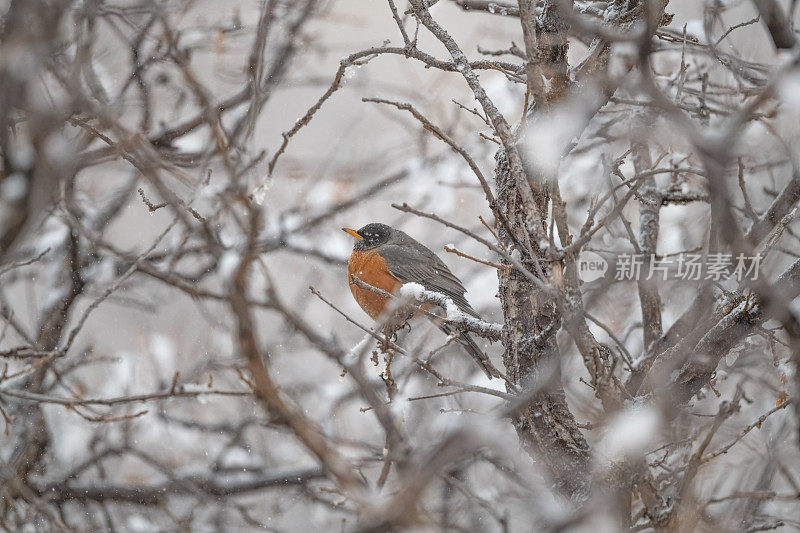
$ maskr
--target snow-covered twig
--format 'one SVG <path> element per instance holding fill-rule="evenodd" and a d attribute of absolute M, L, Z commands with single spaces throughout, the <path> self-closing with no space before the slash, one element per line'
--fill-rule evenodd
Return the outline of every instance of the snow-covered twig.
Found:
<path fill-rule="evenodd" d="M 351 275 L 350 282 L 358 287 L 375 293 L 388 298 L 395 299 L 399 297 L 413 299 L 417 304 L 412 304 L 417 309 L 424 312 L 429 316 L 453 326 L 462 331 L 468 332 L 493 341 L 501 339 L 503 328 L 502 324 L 488 322 L 469 316 L 459 309 L 452 299 L 441 293 L 425 289 L 420 283 L 405 283 L 396 295 L 375 287 L 364 282 L 354 275 Z M 421 303 L 432 303 L 442 308 L 447 313 L 444 317 L 431 312 L 420 306 Z"/>

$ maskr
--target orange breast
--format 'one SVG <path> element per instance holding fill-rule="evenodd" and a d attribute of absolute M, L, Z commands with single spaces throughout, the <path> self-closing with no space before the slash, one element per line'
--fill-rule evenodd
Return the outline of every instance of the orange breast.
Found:
<path fill-rule="evenodd" d="M 385 260 L 375 251 L 353 251 L 350 257 L 348 265 L 348 282 L 353 274 L 362 281 L 372 286 L 394 294 L 403 284 L 388 271 Z M 366 289 L 350 284 L 351 291 L 355 299 L 362 309 L 375 320 L 381 315 L 388 300 L 387 298 Z"/>

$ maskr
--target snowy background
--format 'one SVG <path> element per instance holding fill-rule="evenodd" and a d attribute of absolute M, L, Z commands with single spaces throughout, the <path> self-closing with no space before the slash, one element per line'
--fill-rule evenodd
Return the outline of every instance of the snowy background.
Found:
<path fill-rule="evenodd" d="M 249 288 L 254 301 L 266 298 L 267 270 L 282 300 L 320 332 L 356 352 L 372 340 L 309 291 L 311 285 L 361 325 L 373 325 L 350 295 L 345 267 L 353 240 L 339 229 L 379 221 L 401 229 L 438 253 L 468 289 L 467 298 L 486 321 L 502 323 L 495 270 L 443 251 L 446 244 L 479 258 L 497 260 L 478 243 L 436 223 L 393 209 L 391 203 L 407 203 L 490 238 L 478 217 L 493 218 L 479 185 L 463 161 L 407 114 L 360 99 L 376 97 L 408 101 L 467 148 L 487 177 L 493 175 L 496 144 L 479 136 L 491 129 L 451 101 L 473 108 L 477 103 L 461 77 L 397 56 L 383 56 L 345 71 L 342 86 L 288 145 L 270 176 L 267 166 L 286 132 L 328 89 L 342 57 L 365 48 L 402 43 L 386 3 L 376 0 L 325 1 L 302 31 L 298 51 L 258 118 L 242 150 L 267 153 L 240 177 L 247 191 L 263 189 L 261 251 Z M 76 408 L 50 403 L 41 404 L 49 437 L 46 454 L 30 476 L 35 487 L 66 478 L 76 486 L 155 486 L 170 480 L 209 475 L 232 484 L 259 473 L 310 472 L 319 466 L 315 458 L 249 395 L 246 363 L 238 352 L 232 315 L 224 302 L 190 295 L 143 273 L 134 273 L 92 311 L 60 365 L 64 376 L 48 377 L 47 397 L 99 399 L 185 390 L 187 397 Z M 486 446 L 439 473 L 421 499 L 432 529 L 446 500 L 453 531 L 529 531 L 573 517 L 570 503 L 552 493 L 549 483 L 521 447 L 512 424 L 495 416 L 505 401 L 489 395 L 467 393 L 421 399 L 445 390 L 400 355 L 391 366 L 399 390 L 390 407 L 411 447 L 421 453 L 458 428 L 477 429 Z M 189 491 L 157 505 L 69 502 L 59 505 L 65 523 L 84 531 L 310 531 L 356 530 L 359 517 L 348 500 L 316 472 L 312 482 L 268 488 L 229 498 Z M 371 481 L 381 472 L 385 434 L 353 383 L 338 366 L 270 308 L 254 308 L 257 334 L 271 374 L 282 390 Z M 170 209 L 148 210 L 136 187 L 154 204 L 168 200 L 145 178 L 128 190 L 138 171 L 123 158 L 110 157 L 80 170 L 72 179 L 74 200 L 87 221 L 125 192 L 119 215 L 98 231 L 112 249 L 85 243 L 87 287 L 73 309 L 66 331 L 128 269 L 128 261 L 147 250 L 174 220 Z M 605 472 L 611 462 L 665 446 L 647 460 L 686 461 L 693 451 L 680 441 L 703 433 L 716 416 L 719 399 L 708 389 L 689 406 L 693 413 L 669 422 L 658 408 L 636 401 L 606 420 L 584 380 L 589 376 L 575 347 L 563 337 L 561 371 L 567 398 L 595 453 L 597 472 Z M 718 531 L 739 530 L 738 507 L 701 502 L 743 490 L 796 494 L 800 459 L 792 407 L 776 412 L 723 455 L 703 466 L 696 481 L 694 497 Z M 247 214 L 222 200 L 230 182 L 220 160 L 201 161 L 216 141 L 205 126 L 174 141 L 172 158 L 187 176 L 185 183 L 170 175 L 164 178 L 171 190 L 215 225 L 223 252 L 212 264 L 200 255 L 152 261 L 159 270 L 173 267 L 201 290 L 223 294 L 231 284 L 245 237 L 234 220 Z M 170 19 L 211 102 L 240 90 L 262 3 L 255 1 L 199 1 L 171 3 Z M 15 245 L 16 261 L 50 251 L 39 261 L 3 274 L 3 307 L 29 336 L 35 336 L 45 311 L 69 289 L 63 249 L 70 233 L 62 211 L 47 208 L 35 213 Z M 727 400 L 742 382 L 748 401 L 717 430 L 708 453 L 725 445 L 772 408 L 794 373 L 784 349 L 770 354 L 763 340 L 751 338 L 736 346 L 717 370 L 716 390 Z M 790 160 L 797 142 L 797 78 L 789 78 L 779 93 L 780 113 L 748 126 L 738 149 L 753 172 L 749 182 L 753 207 L 761 213 L 791 176 Z M 610 106 L 604 111 L 618 119 L 613 139 L 598 146 L 593 126 L 559 170 L 559 182 L 573 228 L 581 228 L 592 197 L 608 190 L 603 157 L 618 158 L 627 151 L 630 108 Z M 465 12 L 454 2 L 442 0 L 430 11 L 472 58 L 481 49 L 501 49 L 523 42 L 518 18 Z M 129 83 L 128 51 L 118 34 L 132 35 L 147 19 L 133 11 L 113 24 L 98 24 L 92 49 L 94 70 L 103 91 L 114 96 Z M 146 70 L 152 89 L 151 136 L 196 114 L 198 106 L 179 69 L 165 60 Z M 635 325 L 640 318 L 634 286 L 622 283 L 585 294 L 588 309 L 605 323 L 634 356 L 644 350 Z M 706 203 L 663 207 L 658 248 L 665 255 L 705 245 L 709 220 Z M 546 158 L 573 134 L 577 105 L 533 126 L 531 152 Z M 738 30 L 725 44 L 741 58 L 774 67 L 786 59 L 775 53 L 763 27 L 755 25 Z M 647 135 L 665 155 L 662 166 L 697 166 L 686 138 L 667 120 L 657 119 Z M 494 70 L 480 73 L 481 82 L 510 123 L 522 115 L 524 88 Z M 486 379 L 456 344 L 440 353 L 437 364 L 452 379 L 505 392 L 502 381 Z M 48 157 L 68 167 L 102 143 L 82 144 L 82 132 L 72 124 L 48 138 Z M 670 30 L 705 40 L 702 2 L 672 0 Z M 397 341 L 418 353 L 427 353 L 445 342 L 437 328 L 420 322 Z M 684 311 L 696 289 L 678 283 L 662 291 L 664 323 L 668 325 Z M 762 502 L 755 515 L 778 518 L 787 530 L 800 524 L 797 499 Z M 799 246 L 790 227 L 764 271 L 773 279 L 797 257 Z M 140 102 L 129 92 L 107 104 L 119 121 L 136 132 Z M 631 251 L 621 226 L 594 239 L 589 248 L 610 253 Z M 652 65 L 660 80 L 670 80 L 681 68 L 680 50 L 655 54 Z M 0 183 L 1 211 L 32 186 L 12 173 Z M 615 522 L 598 509 L 565 528 L 616 531 Z M 188 243 L 179 224 L 151 250 L 169 257 Z M 385 362 L 381 354 L 363 359 L 365 376 L 380 390 Z M 755 17 L 753 5 L 743 1 L 724 13 L 728 26 Z M 59 26 L 64 36 L 63 61 L 75 60 L 76 44 L 68 42 L 76 17 L 67 15 Z M 730 82 L 708 57 L 696 56 L 690 73 L 706 67 L 715 81 Z M 25 338 L 5 323 L 0 350 L 25 345 Z M 422 29 L 418 47 L 442 58 L 446 51 Z M 44 89 L 29 97 L 55 107 L 72 105 Z M 501 366 L 502 344 L 480 341 L 496 365 Z M 3 438 L 2 461 L 10 461 L 16 443 L 13 432 Z M 398 179 L 350 205 L 350 200 L 392 175 Z M 12 159 L 25 160 L 25 134 L 15 141 Z M 571 62 L 579 61 L 587 47 L 576 41 L 570 49 Z M 9 373 L 26 369 L 31 361 L 7 359 Z M 604 329 L 592 323 L 592 331 L 603 343 L 615 342 Z M 243 113 L 235 108 L 221 122 L 230 127 Z M 0 387 L 14 388 L 22 378 L 6 378 Z M 635 90 L 624 86 L 617 97 L 634 98 Z M 635 222 L 639 216 L 634 203 L 624 213 Z M 629 159 L 619 169 L 626 177 L 634 172 Z M 32 521 L 30 530 L 47 530 L 46 522 Z M 196 394 L 206 391 L 233 391 L 242 395 Z M 92 419 L 138 415 L 121 421 Z M 110 2 L 123 10 L 134 2 Z M 11 425 L 27 424 L 20 416 Z"/>

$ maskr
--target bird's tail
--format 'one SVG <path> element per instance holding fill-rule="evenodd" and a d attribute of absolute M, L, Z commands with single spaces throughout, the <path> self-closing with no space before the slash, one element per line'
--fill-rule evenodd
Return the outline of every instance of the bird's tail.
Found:
<path fill-rule="evenodd" d="M 484 372 L 489 379 L 493 377 L 501 377 L 498 371 L 491 363 L 488 357 L 478 346 L 470 335 L 464 331 L 458 334 L 457 340 L 465 349 L 477 364 Z M 446 334 L 449 335 L 453 333 L 453 328 L 444 323 L 437 323 L 438 327 Z"/>

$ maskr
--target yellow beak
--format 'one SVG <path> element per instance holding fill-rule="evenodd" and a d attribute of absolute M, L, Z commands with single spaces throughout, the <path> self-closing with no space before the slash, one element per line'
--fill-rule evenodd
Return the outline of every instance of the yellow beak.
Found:
<path fill-rule="evenodd" d="M 342 230 L 358 240 L 364 240 L 364 236 L 363 238 L 356 230 L 348 228 L 342 228 Z"/>

